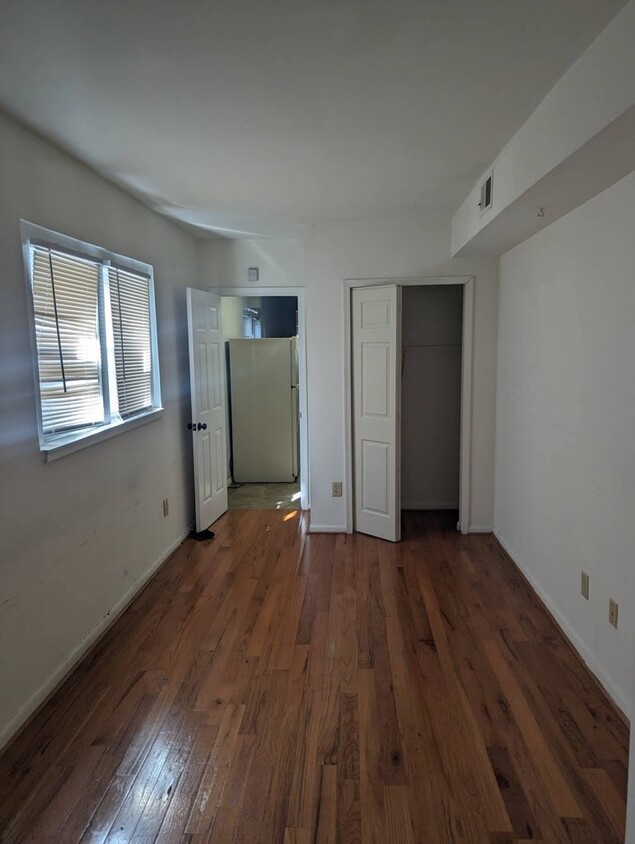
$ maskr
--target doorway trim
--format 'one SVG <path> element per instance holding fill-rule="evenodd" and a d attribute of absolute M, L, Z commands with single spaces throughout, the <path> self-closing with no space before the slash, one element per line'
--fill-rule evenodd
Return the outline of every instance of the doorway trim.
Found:
<path fill-rule="evenodd" d="M 299 396 L 300 426 L 300 487 L 301 497 L 300 502 L 302 510 L 310 510 L 310 473 L 308 439 L 307 367 L 306 362 L 306 320 L 305 287 L 284 287 L 280 286 L 270 287 L 240 286 L 242 287 L 209 287 L 209 291 L 225 297 L 286 297 L 293 296 L 297 298 L 298 304 L 298 370 L 300 375 Z"/>
<path fill-rule="evenodd" d="M 346 503 L 346 533 L 352 533 L 354 529 L 354 495 L 352 399 L 352 308 L 351 301 L 353 288 L 383 285 L 414 286 L 441 285 L 462 285 L 464 291 L 463 302 L 460 443 L 459 512 L 459 529 L 464 535 L 470 532 L 472 423 L 473 336 L 474 310 L 474 276 L 437 276 L 406 278 L 361 278 L 344 280 L 344 324 L 345 444 L 345 476 L 346 488 L 349 492 Z"/>

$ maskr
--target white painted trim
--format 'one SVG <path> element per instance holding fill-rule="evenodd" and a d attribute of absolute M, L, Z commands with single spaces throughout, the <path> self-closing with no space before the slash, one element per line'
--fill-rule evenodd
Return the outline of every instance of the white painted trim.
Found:
<path fill-rule="evenodd" d="M 469 533 L 471 501 L 472 422 L 472 411 L 473 393 L 472 389 L 473 371 L 474 280 L 471 276 L 464 284 L 463 309 L 462 353 L 461 394 L 459 494 L 460 498 L 459 515 L 459 529 L 464 534 Z"/>
<path fill-rule="evenodd" d="M 132 418 L 107 424 L 93 429 L 75 432 L 71 435 L 61 436 L 56 444 L 50 443 L 40 448 L 47 463 L 77 451 L 114 437 L 124 432 L 161 419 L 165 410 L 161 407 L 152 409 Z"/>
<path fill-rule="evenodd" d="M 417 277 L 377 278 L 363 278 L 345 279 L 344 283 L 347 288 L 364 287 L 379 285 L 416 286 L 437 285 L 464 285 L 474 278 L 471 274 L 464 276 L 439 276 Z"/>
<path fill-rule="evenodd" d="M 470 525 L 469 530 L 469 534 L 493 534 L 493 527 L 490 525 L 485 526 L 475 525 Z"/>
<path fill-rule="evenodd" d="M 314 533 L 346 533 L 348 532 L 345 525 L 325 525 L 315 524 L 315 525 L 311 523 L 309 529 L 309 534 Z"/>
<path fill-rule="evenodd" d="M 16 715 L 0 730 L 0 750 L 16 735 L 30 717 L 63 682 L 71 673 L 94 644 L 123 613 L 161 566 L 181 544 L 190 533 L 191 527 L 180 534 L 177 538 L 130 588 L 116 604 L 72 651 L 49 677 L 22 707 Z"/>
<path fill-rule="evenodd" d="M 593 653 L 587 647 L 548 595 L 523 564 L 521 560 L 510 547 L 498 529 L 494 529 L 494 534 L 505 551 L 527 580 L 535 592 L 546 606 L 565 636 L 612 700 L 627 717 L 630 710 L 628 700 L 619 688 L 617 688 L 605 672 L 601 664 Z"/>
<path fill-rule="evenodd" d="M 343 398 L 345 429 L 344 454 L 344 493 L 346 497 L 345 529 L 347 534 L 352 534 L 354 529 L 354 490 L 353 457 L 354 451 L 352 413 L 352 368 L 353 364 L 352 353 L 352 294 L 351 287 L 345 282 L 343 287 L 344 353 L 344 394 Z"/>
<path fill-rule="evenodd" d="M 301 510 L 310 510 L 310 479 L 308 409 L 307 351 L 306 336 L 306 310 L 305 287 L 263 287 L 253 285 L 249 287 L 209 287 L 209 291 L 224 296 L 244 297 L 263 296 L 279 297 L 284 296 L 296 296 L 298 301 L 298 348 L 299 364 L 298 369 L 300 377 L 299 394 L 300 424 L 300 476 Z"/>
<path fill-rule="evenodd" d="M 459 528 L 463 534 L 468 534 L 471 500 L 472 392 L 474 301 L 474 276 L 435 276 L 428 277 L 345 279 L 343 286 L 344 354 L 345 460 L 346 518 L 346 533 L 352 533 L 354 528 L 353 433 L 352 416 L 351 292 L 353 288 L 392 284 L 401 286 L 464 285 L 463 310 L 462 364 L 460 455 L 460 481 Z"/>

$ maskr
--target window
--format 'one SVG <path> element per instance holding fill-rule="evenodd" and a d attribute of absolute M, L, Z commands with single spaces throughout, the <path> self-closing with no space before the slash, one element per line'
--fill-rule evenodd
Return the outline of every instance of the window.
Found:
<path fill-rule="evenodd" d="M 250 339 L 260 339 L 262 336 L 262 322 L 259 308 L 244 307 L 243 312 L 243 338 Z"/>
<path fill-rule="evenodd" d="M 41 450 L 51 459 L 157 417 L 161 409 L 152 270 L 150 266 L 23 222 L 22 226 L 25 264 L 32 311 L 34 362 Z"/>

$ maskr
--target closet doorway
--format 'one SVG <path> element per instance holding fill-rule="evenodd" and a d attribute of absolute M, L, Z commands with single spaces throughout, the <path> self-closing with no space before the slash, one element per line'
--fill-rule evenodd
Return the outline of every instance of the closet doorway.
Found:
<path fill-rule="evenodd" d="M 459 496 L 463 285 L 426 285 L 403 287 L 402 292 L 401 396 L 401 510 L 441 510 L 456 511 L 458 520 Z"/>
<path fill-rule="evenodd" d="M 458 510 L 457 527 L 464 533 L 469 532 L 473 279 L 467 276 L 422 279 L 392 280 L 354 280 L 346 282 L 345 298 L 348 359 L 346 363 L 347 391 L 347 481 L 354 494 L 349 497 L 347 528 L 394 541 L 400 541 L 402 509 Z"/>

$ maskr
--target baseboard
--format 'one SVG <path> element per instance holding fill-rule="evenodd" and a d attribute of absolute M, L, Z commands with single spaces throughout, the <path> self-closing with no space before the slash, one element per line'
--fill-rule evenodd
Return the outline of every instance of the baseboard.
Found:
<path fill-rule="evenodd" d="M 7 725 L 0 730 L 0 752 L 26 726 L 28 722 L 52 695 L 72 672 L 85 655 L 117 620 L 160 567 L 180 545 L 189 534 L 190 528 L 182 532 L 178 537 L 131 587 L 117 603 L 101 620 L 96 626 L 73 650 L 63 662 L 32 696 Z"/>
<path fill-rule="evenodd" d="M 309 533 L 346 533 L 346 525 L 327 525 L 315 524 L 311 523 L 309 529 Z"/>
<path fill-rule="evenodd" d="M 623 693 L 606 674 L 595 656 L 588 648 L 547 594 L 527 570 L 508 544 L 499 530 L 495 529 L 494 536 L 508 557 L 535 593 L 543 606 L 572 648 L 582 661 L 596 682 L 607 695 L 618 710 L 624 721 L 629 724 L 630 720 L 625 713 L 630 710 L 628 701 Z"/>
<path fill-rule="evenodd" d="M 489 534 L 493 533 L 493 527 L 491 526 L 470 525 L 467 531 L 471 534 Z"/>

